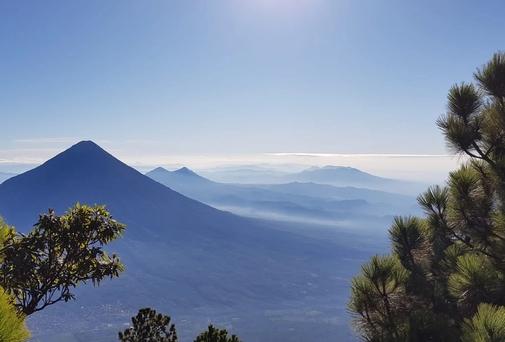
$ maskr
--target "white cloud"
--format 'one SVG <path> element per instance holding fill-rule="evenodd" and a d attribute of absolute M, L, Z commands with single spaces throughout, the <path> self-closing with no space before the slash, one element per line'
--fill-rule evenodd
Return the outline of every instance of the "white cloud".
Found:
<path fill-rule="evenodd" d="M 186 166 L 199 170 L 223 166 L 252 165 L 264 164 L 270 167 L 284 170 L 297 171 L 305 167 L 330 165 L 345 166 L 351 166 L 381 176 L 431 182 L 439 182 L 446 178 L 448 172 L 456 168 L 465 158 L 452 155 L 434 154 L 372 154 L 368 153 L 354 154 L 306 152 L 288 152 L 245 154 L 171 154 L 170 149 L 155 140 L 133 139 L 123 141 L 101 140 L 94 140 L 112 154 L 128 164 L 144 170 L 158 166 L 165 166 L 171 168 Z M 66 137 L 22 139 L 15 140 L 7 149 L 0 149 L 0 171 L 9 171 L 13 165 L 19 168 L 40 164 L 82 139 Z"/>

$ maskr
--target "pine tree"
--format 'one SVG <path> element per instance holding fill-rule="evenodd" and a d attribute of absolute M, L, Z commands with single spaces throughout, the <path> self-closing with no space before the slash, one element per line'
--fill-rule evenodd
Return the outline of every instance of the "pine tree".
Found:
<path fill-rule="evenodd" d="M 462 327 L 462 342 L 500 342 L 505 341 L 505 307 L 499 307 L 488 304 L 480 304 L 476 314 L 470 319 L 466 319 Z"/>
<path fill-rule="evenodd" d="M 356 329 L 365 341 L 505 341 L 505 325 L 505 53 L 496 53 L 489 62 L 475 72 L 475 84 L 462 83 L 454 86 L 449 90 L 447 113 L 437 121 L 451 151 L 464 156 L 465 161 L 459 169 L 451 173 L 445 187 L 432 187 L 419 197 L 418 202 L 426 214 L 421 218 L 408 217 L 395 219 L 389 232 L 392 246 L 391 255 L 373 258 L 353 281 L 349 309 L 353 315 Z"/>
<path fill-rule="evenodd" d="M 149 308 L 144 308 L 139 310 L 138 314 L 134 317 L 132 317 L 132 326 L 124 331 L 119 333 L 119 340 L 122 342 L 177 342 L 178 340 L 175 325 L 171 323 L 171 317 L 158 313 L 154 310 Z"/>
<path fill-rule="evenodd" d="M 138 315 L 132 318 L 132 326 L 123 332 L 119 332 L 119 340 L 122 342 L 177 342 L 178 340 L 175 325 L 171 323 L 171 317 L 158 313 L 154 310 L 149 308 L 139 309 Z M 227 330 L 215 328 L 213 325 L 209 325 L 207 330 L 201 333 L 195 340 L 195 342 L 241 342 L 236 335 L 228 335 Z"/>
<path fill-rule="evenodd" d="M 196 338 L 194 342 L 240 342 L 239 338 L 235 335 L 228 335 L 228 330 L 215 328 L 213 325 L 209 325 L 207 330 L 203 332 Z"/>

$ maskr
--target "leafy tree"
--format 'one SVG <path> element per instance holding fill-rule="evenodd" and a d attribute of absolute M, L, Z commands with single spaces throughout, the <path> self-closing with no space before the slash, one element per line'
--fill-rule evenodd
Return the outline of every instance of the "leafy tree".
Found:
<path fill-rule="evenodd" d="M 421 218 L 396 218 L 389 232 L 392 245 L 391 256 L 373 258 L 353 281 L 349 308 L 354 317 L 355 327 L 365 341 L 505 341 L 505 53 L 496 53 L 491 60 L 475 73 L 475 84 L 460 83 L 449 89 L 447 113 L 436 122 L 444 134 L 449 148 L 465 158 L 461 168 L 451 173 L 445 187 L 432 187 L 419 197 L 418 202 L 426 214 Z"/>
<path fill-rule="evenodd" d="M 32 231 L 28 235 L 16 234 L 13 229 L 4 229 L 0 236 L 3 241 L 3 246 L 0 252 L 0 284 L 15 300 L 15 304 L 24 315 L 29 315 L 57 302 L 75 299 L 71 289 L 82 283 L 91 282 L 97 286 L 105 277 L 116 278 L 123 269 L 123 265 L 116 255 L 109 256 L 103 251 L 102 247 L 120 236 L 124 229 L 124 225 L 115 221 L 103 206 L 87 206 L 77 204 L 62 216 L 57 216 L 52 209 L 46 214 L 40 216 Z"/>
<path fill-rule="evenodd" d="M 5 342 L 22 342 L 27 341 L 30 335 L 25 325 L 24 318 L 15 308 L 12 304 L 10 297 L 0 288 L 0 341 Z"/>
<path fill-rule="evenodd" d="M 227 330 L 215 328 L 213 325 L 209 325 L 207 331 L 202 332 L 195 340 L 195 342 L 240 342 L 239 338 L 235 335 L 229 336 Z"/>
<path fill-rule="evenodd" d="M 178 342 L 175 325 L 171 323 L 171 318 L 156 312 L 155 310 L 148 308 L 143 309 L 140 309 L 136 317 L 132 317 L 132 326 L 124 331 L 119 333 L 119 340 L 122 342 Z"/>

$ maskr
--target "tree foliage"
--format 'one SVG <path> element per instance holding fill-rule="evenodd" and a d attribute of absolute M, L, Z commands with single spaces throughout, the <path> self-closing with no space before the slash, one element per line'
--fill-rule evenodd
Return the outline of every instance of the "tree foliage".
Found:
<path fill-rule="evenodd" d="M 0 287 L 0 341 L 11 342 L 22 342 L 28 340 L 30 335 L 24 323 L 24 315 L 18 312 L 14 306 L 11 297 Z M 0 217 L 0 249 L 9 238 L 14 234 L 14 229 L 5 224 Z M 2 256 L 0 253 L 0 261 L 2 260 Z"/>
<path fill-rule="evenodd" d="M 122 342 L 177 342 L 177 335 L 175 325 L 171 323 L 171 318 L 156 312 L 155 310 L 149 308 L 139 309 L 138 314 L 134 317 L 132 317 L 132 326 L 124 331 L 119 333 L 119 340 Z"/>
<path fill-rule="evenodd" d="M 228 335 L 228 330 L 215 328 L 213 325 L 209 325 L 207 330 L 201 333 L 195 340 L 195 342 L 240 342 L 239 338 L 235 335 Z"/>
<path fill-rule="evenodd" d="M 27 341 L 30 335 L 25 325 L 25 321 L 23 315 L 19 313 L 13 305 L 10 297 L 0 287 L 0 341 L 5 342 L 22 342 Z"/>
<path fill-rule="evenodd" d="M 154 310 L 149 308 L 139 309 L 138 314 L 132 318 L 132 325 L 124 331 L 119 333 L 119 340 L 122 342 L 177 342 L 178 340 L 175 325 L 171 323 L 171 317 L 158 313 Z M 201 333 L 195 340 L 195 342 L 240 342 L 240 339 L 235 335 L 229 335 L 227 330 L 215 328 L 213 325 L 209 325 L 207 330 Z"/>
<path fill-rule="evenodd" d="M 29 315 L 57 302 L 74 299 L 72 289 L 82 283 L 91 282 L 96 286 L 105 278 L 117 277 L 124 267 L 116 255 L 109 256 L 103 250 L 103 246 L 120 236 L 124 229 L 124 225 L 113 219 L 103 206 L 87 206 L 77 204 L 66 212 L 63 216 L 57 216 L 53 210 L 40 216 L 32 231 L 27 235 L 17 234 L 10 227 L 0 234 L 0 240 L 4 240 L 0 255 L 0 284 L 15 300 L 16 305 L 25 315 Z"/>
<path fill-rule="evenodd" d="M 471 319 L 466 319 L 462 328 L 462 342 L 498 342 L 505 341 L 505 308 L 487 304 L 480 304 L 476 313 Z"/>
<path fill-rule="evenodd" d="M 461 83 L 449 89 L 447 112 L 437 122 L 451 150 L 466 157 L 461 168 L 451 173 L 445 187 L 431 187 L 417 199 L 425 214 L 422 218 L 407 217 L 395 219 L 390 230 L 392 249 L 391 256 L 373 258 L 353 281 L 349 308 L 353 315 L 356 328 L 365 341 L 505 341 L 505 53 L 496 53 L 492 59 L 475 73 L 475 84 Z"/>

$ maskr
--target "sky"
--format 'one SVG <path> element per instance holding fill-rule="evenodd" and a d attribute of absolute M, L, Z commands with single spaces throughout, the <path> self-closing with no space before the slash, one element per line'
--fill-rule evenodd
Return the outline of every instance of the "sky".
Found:
<path fill-rule="evenodd" d="M 0 171 L 18 171 L 21 165 L 35 165 L 80 140 L 93 140 L 131 164 L 147 167 L 156 164 L 208 167 L 226 163 L 265 162 L 306 164 L 347 163 L 386 175 L 392 171 L 421 174 L 429 167 L 438 172 L 454 167 L 458 159 L 450 157 L 435 121 L 444 112 L 447 91 L 454 83 L 472 80 L 473 72 L 504 46 L 503 1 L 307 0 L 134 0 L 28 1 L 0 1 L 0 114 L 3 129 L 0 138 Z M 395 163 L 383 156 L 395 156 Z"/>

